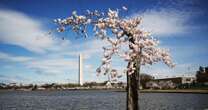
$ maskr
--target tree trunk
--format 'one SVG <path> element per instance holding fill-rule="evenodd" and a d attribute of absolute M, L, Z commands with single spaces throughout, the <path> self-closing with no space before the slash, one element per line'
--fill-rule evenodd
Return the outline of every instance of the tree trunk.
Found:
<path fill-rule="evenodd" d="M 134 66 L 136 69 L 133 74 L 129 75 L 128 74 L 127 72 L 127 110 L 139 110 L 139 84 L 140 82 L 139 81 L 140 65 L 140 57 L 142 56 L 137 56 L 134 61 Z M 131 38 L 129 40 L 129 42 L 134 43 L 134 41 L 133 37 L 131 37 L 129 36 L 133 36 L 129 34 L 128 36 Z M 129 48 L 132 49 L 133 47 L 132 48 L 129 44 Z M 140 55 L 141 53 L 142 47 L 141 49 L 140 47 Z M 128 65 L 129 67 L 130 63 L 130 61 Z"/>
<path fill-rule="evenodd" d="M 129 75 L 127 73 L 127 110 L 139 110 L 139 100 L 138 102 L 139 98 L 139 90 L 138 92 L 139 88 L 139 80 L 140 64 L 137 62 L 135 62 L 136 70 L 133 74 Z"/>

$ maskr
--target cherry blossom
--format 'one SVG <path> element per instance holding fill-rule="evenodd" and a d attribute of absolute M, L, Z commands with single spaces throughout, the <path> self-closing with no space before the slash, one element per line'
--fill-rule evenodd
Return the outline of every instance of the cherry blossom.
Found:
<path fill-rule="evenodd" d="M 153 38 L 150 33 L 140 29 L 139 26 L 142 21 L 142 19 L 138 17 L 132 18 L 127 18 L 129 19 L 119 17 L 119 10 L 113 10 L 109 9 L 107 13 L 103 13 L 96 10 L 92 11 L 87 10 L 87 13 L 83 15 L 78 15 L 76 11 L 73 11 L 71 16 L 63 19 L 55 19 L 54 21 L 58 26 L 58 32 L 63 32 L 68 29 L 73 31 L 85 37 L 88 37 L 87 31 L 89 26 L 93 26 L 94 35 L 99 38 L 108 42 L 110 46 L 102 47 L 104 52 L 101 64 L 96 71 L 98 75 L 102 73 L 103 74 L 110 74 L 111 78 L 116 78 L 119 74 L 117 70 L 111 67 L 112 59 L 113 55 L 117 55 L 125 61 L 129 63 L 127 67 L 124 71 L 130 75 L 135 73 L 136 68 L 134 62 L 137 61 L 139 62 L 139 65 L 151 65 L 157 62 L 162 61 L 170 67 L 174 67 L 174 64 L 172 62 L 171 57 L 168 51 L 164 49 L 158 47 L 159 41 Z M 129 48 L 123 51 L 122 46 Z M 122 6 L 123 10 L 127 10 L 127 8 Z M 111 31 L 111 34 L 106 34 Z"/>

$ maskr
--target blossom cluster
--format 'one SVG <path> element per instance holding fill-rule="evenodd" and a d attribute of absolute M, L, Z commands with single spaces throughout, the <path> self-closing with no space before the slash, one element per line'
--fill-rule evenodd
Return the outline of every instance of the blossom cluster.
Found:
<path fill-rule="evenodd" d="M 143 65 L 152 64 L 157 62 L 162 61 L 170 67 L 174 67 L 174 64 L 172 62 L 171 57 L 168 51 L 164 49 L 158 48 L 159 41 L 153 38 L 150 33 L 142 30 L 138 27 L 142 21 L 142 19 L 138 17 L 125 19 L 119 17 L 119 10 L 113 10 L 109 9 L 107 13 L 101 13 L 96 10 L 92 12 L 88 10 L 86 15 L 77 15 L 76 11 L 72 12 L 72 16 L 64 19 L 59 19 L 53 20 L 59 25 L 58 30 L 60 32 L 64 32 L 68 27 L 75 32 L 83 35 L 87 38 L 87 26 L 92 25 L 95 36 L 101 39 L 109 42 L 110 47 L 103 47 L 104 52 L 102 60 L 101 66 L 96 70 L 99 75 L 100 73 L 107 74 L 109 73 L 112 78 L 118 77 L 119 72 L 118 74 L 117 70 L 111 67 L 112 59 L 112 55 L 117 55 L 121 57 L 125 61 L 129 63 L 125 72 L 130 75 L 135 73 L 136 69 L 135 62 L 139 62 L 138 66 Z M 128 46 L 128 50 L 123 50 L 121 46 Z M 127 10 L 127 7 L 123 7 L 124 10 Z M 112 34 L 106 34 L 110 32 Z"/>

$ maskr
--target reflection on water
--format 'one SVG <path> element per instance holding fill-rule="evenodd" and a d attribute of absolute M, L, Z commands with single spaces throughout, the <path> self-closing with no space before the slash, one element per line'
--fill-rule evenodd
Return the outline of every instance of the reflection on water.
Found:
<path fill-rule="evenodd" d="M 93 91 L 36 91 L 28 92 L 18 91 L 4 92 L 0 91 L 0 110 L 125 110 L 126 106 L 126 92 L 99 91 L 95 91 L 97 90 Z M 140 106 L 141 110 L 205 110 L 205 108 L 208 108 L 208 94 L 191 94 L 171 93 L 140 93 Z"/>

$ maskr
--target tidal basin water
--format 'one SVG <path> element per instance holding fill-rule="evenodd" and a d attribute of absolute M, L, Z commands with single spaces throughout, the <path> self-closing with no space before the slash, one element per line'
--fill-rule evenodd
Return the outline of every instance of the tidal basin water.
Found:
<path fill-rule="evenodd" d="M 18 91 L 0 91 L 0 110 L 125 110 L 126 106 L 126 92 L 116 92 L 100 90 L 78 90 L 76 91 L 32 91 L 28 92 Z M 140 110 L 208 110 L 208 94 L 192 94 L 170 93 L 140 93 Z"/>

